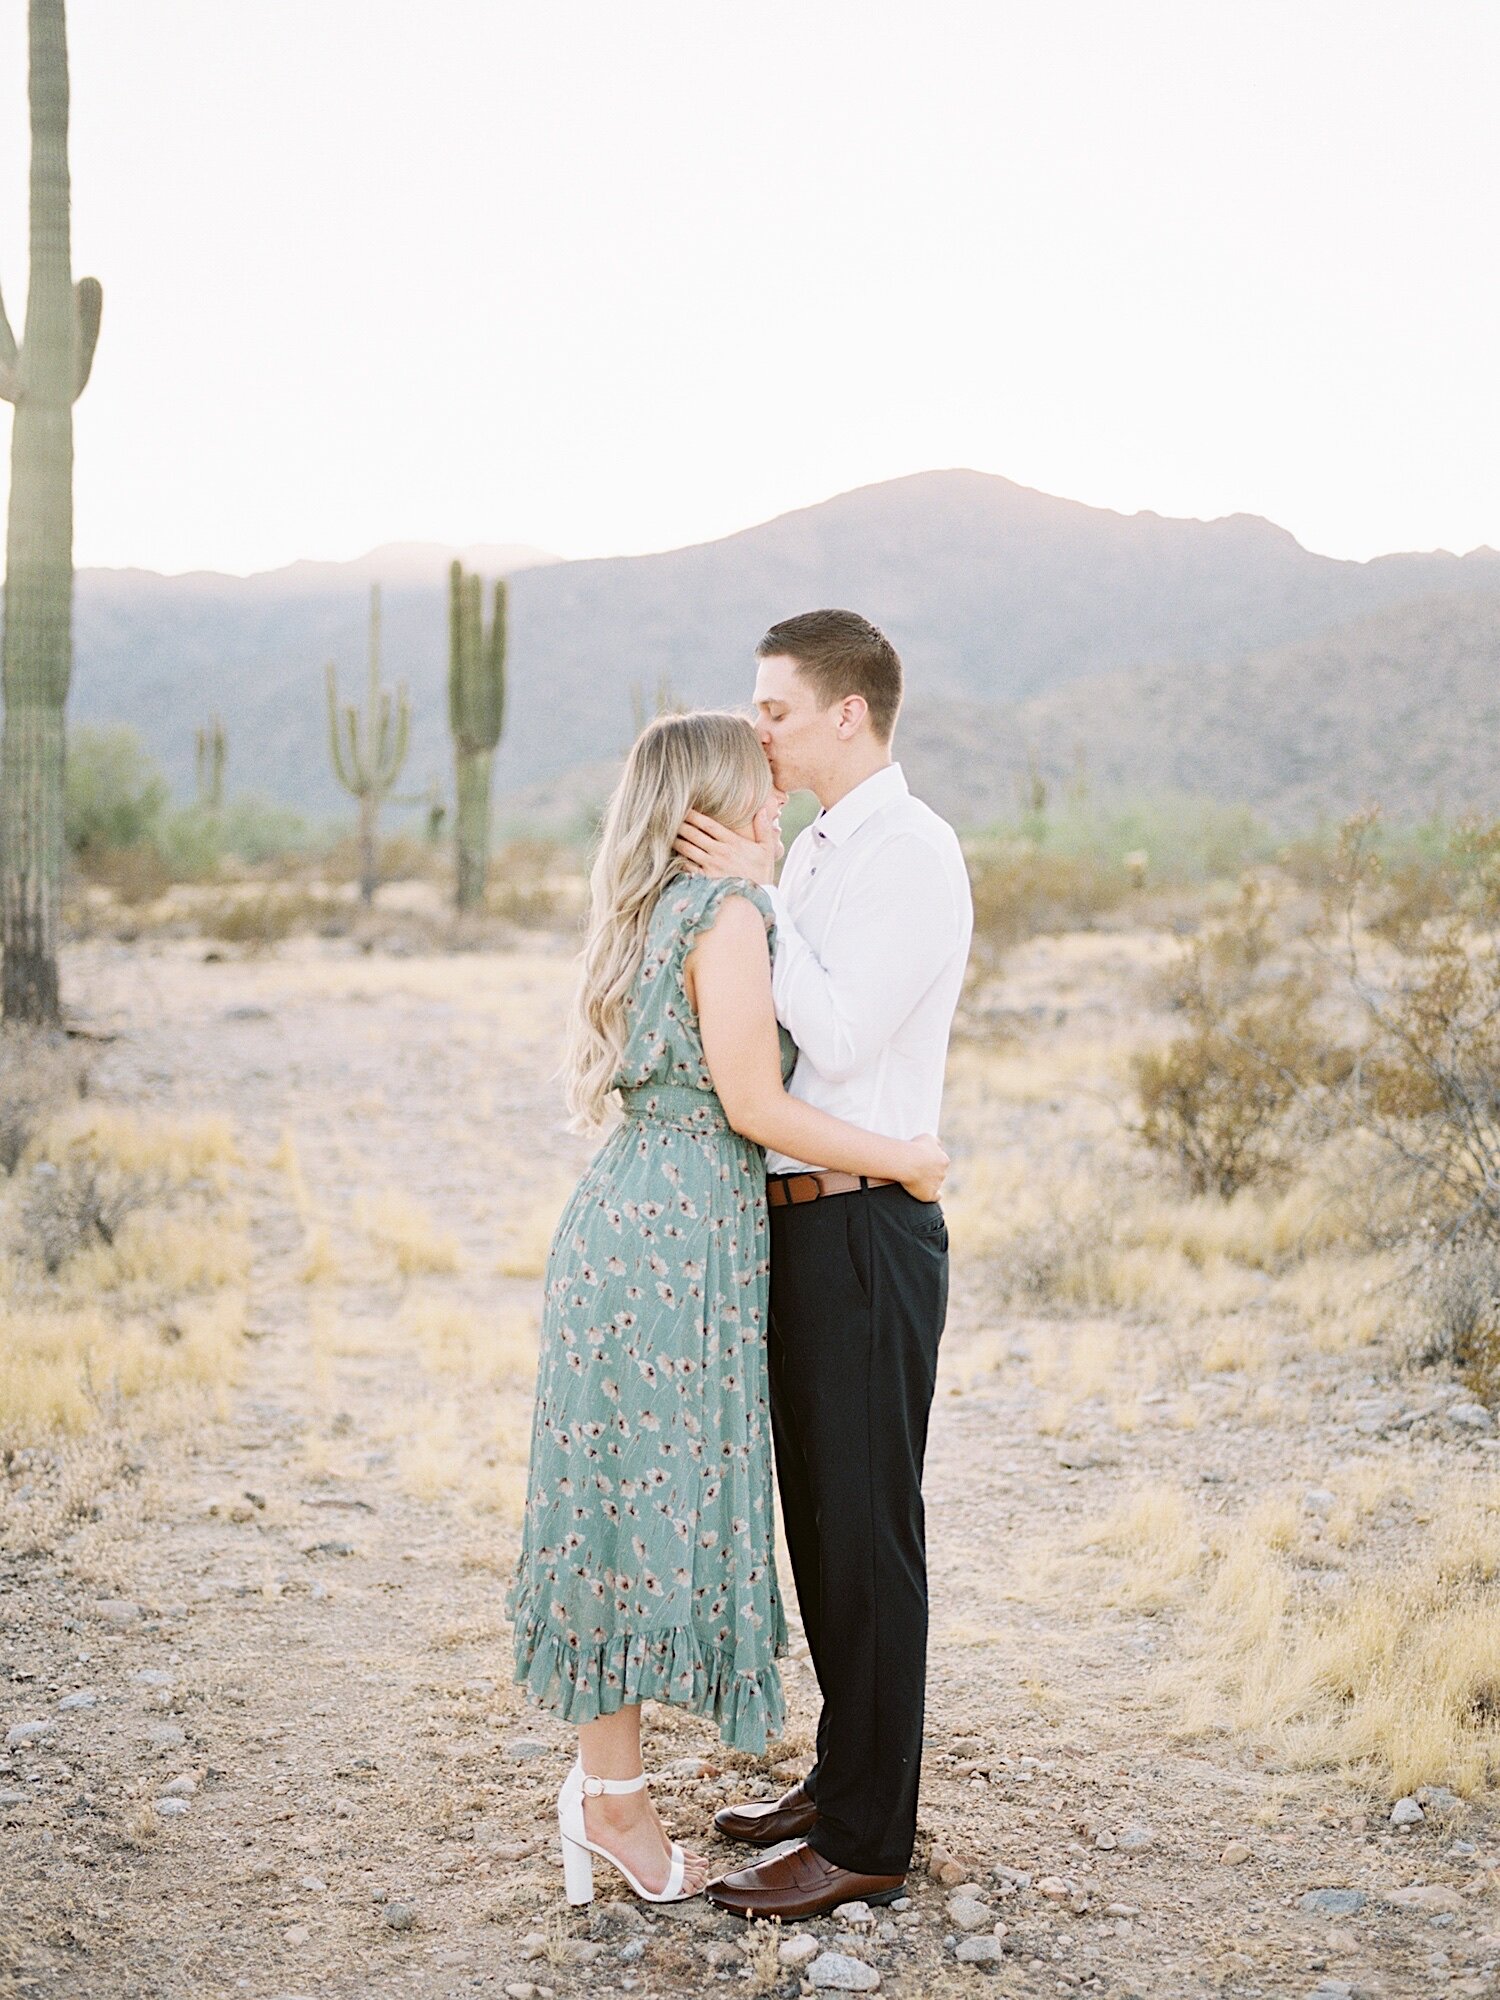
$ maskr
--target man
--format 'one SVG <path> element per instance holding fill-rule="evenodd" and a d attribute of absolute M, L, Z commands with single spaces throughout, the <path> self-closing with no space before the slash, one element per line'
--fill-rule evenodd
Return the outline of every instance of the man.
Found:
<path fill-rule="evenodd" d="M 927 1600 L 921 1471 L 947 1292 L 947 1235 L 940 1206 L 917 1202 L 897 1183 L 871 1182 L 772 1154 L 767 1160 L 772 1265 L 769 1350 L 775 1456 L 792 1573 L 823 1701 L 813 1770 L 777 1803 L 723 1809 L 715 1820 L 722 1832 L 765 1848 L 796 1838 L 801 1845 L 709 1884 L 710 1899 L 747 1918 L 804 1919 L 851 1900 L 890 1901 L 901 1891 L 914 1843 L 924 1706 Z M 887 638 L 861 615 L 823 609 L 781 621 L 761 640 L 755 698 L 760 739 L 780 791 L 812 790 L 823 810 L 793 845 L 774 899 L 778 922 L 773 983 L 778 1015 L 800 1048 L 790 1092 L 838 1116 L 896 1138 L 937 1130 L 947 1045 L 973 927 L 969 883 L 954 830 L 911 794 L 890 749 L 902 695 L 902 663 Z M 775 853 L 693 813 L 680 832 L 677 851 L 704 873 L 772 882 Z"/>

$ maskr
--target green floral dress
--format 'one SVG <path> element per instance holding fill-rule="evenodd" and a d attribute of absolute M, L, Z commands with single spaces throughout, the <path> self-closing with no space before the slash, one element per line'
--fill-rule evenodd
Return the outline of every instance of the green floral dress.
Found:
<path fill-rule="evenodd" d="M 732 1132 L 712 1085 L 683 977 L 686 956 L 730 895 L 745 895 L 762 911 L 774 949 L 771 899 L 755 884 L 682 875 L 665 886 L 651 918 L 641 969 L 627 1007 L 627 1039 L 616 1081 L 625 1115 L 580 1180 L 558 1223 L 548 1256 L 524 1533 L 508 1609 L 514 1625 L 515 1676 L 541 1704 L 577 1724 L 651 1697 L 713 1717 L 726 1744 L 758 1754 L 781 1728 L 784 1707 L 776 1657 L 786 1651 L 786 1622 L 774 1564 L 771 1445 L 766 1356 L 770 1248 L 762 1149 Z M 782 1075 L 790 1075 L 796 1048 L 781 1030 Z"/>

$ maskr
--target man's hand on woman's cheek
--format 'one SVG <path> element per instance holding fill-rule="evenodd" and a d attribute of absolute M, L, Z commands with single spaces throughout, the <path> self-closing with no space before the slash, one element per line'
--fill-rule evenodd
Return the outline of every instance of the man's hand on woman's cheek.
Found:
<path fill-rule="evenodd" d="M 774 879 L 775 855 L 770 848 L 724 826 L 706 815 L 690 811 L 679 829 L 673 849 L 695 872 L 716 879 L 743 878 L 767 885 Z"/>

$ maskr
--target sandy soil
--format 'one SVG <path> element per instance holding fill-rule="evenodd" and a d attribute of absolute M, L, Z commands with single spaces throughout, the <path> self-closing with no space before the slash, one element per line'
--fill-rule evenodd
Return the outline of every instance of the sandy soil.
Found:
<path fill-rule="evenodd" d="M 437 1364 L 443 1323 L 524 1326 L 539 1292 L 524 1241 L 585 1155 L 562 1127 L 551 1070 L 568 966 L 562 951 L 381 959 L 309 942 L 260 960 L 204 964 L 201 947 L 77 947 L 66 970 L 74 1005 L 121 1037 L 101 1050 L 97 1087 L 122 1101 L 232 1118 L 255 1248 L 246 1372 L 223 1421 L 145 1449 L 100 1511 L 55 1552 L 0 1557 L 2 1726 L 47 1718 L 48 1733 L 0 1756 L 0 1993 L 116 1999 L 298 1995 L 450 2000 L 463 1993 L 800 1991 L 803 1974 L 776 1965 L 776 1943 L 699 1904 L 644 1917 L 610 1885 L 592 1914 L 565 1913 L 547 1813 L 569 1753 L 564 1733 L 512 1693 L 502 1603 L 513 1543 L 515 1468 L 524 1444 L 524 1386 Z M 1245 1508 L 1271 1483 L 1319 1485 L 1359 1433 L 1360 1399 L 1382 1391 L 1366 1352 L 1297 1362 L 1280 1427 L 1237 1422 L 1225 1380 L 1185 1374 L 1200 1415 L 1186 1428 L 1149 1397 L 1137 1428 L 1108 1436 L 1090 1416 L 1044 1434 L 1035 1357 L 1070 1329 L 996 1304 L 981 1263 L 959 1256 L 927 1477 L 933 1637 L 919 1869 L 891 1934 L 829 1920 L 808 1927 L 824 1945 L 874 1965 L 886 1992 L 1191 1996 L 1500 1992 L 1495 1812 L 1464 1805 L 1398 1833 L 1384 1798 L 1336 1774 L 1295 1774 L 1239 1733 L 1175 1736 L 1155 1678 L 1175 1643 L 1171 1620 L 1047 1578 L 1049 1553 L 1143 1477 L 1202 1490 L 1209 1510 Z M 724 1797 L 770 1794 L 808 1749 L 816 1694 L 804 1659 L 788 1663 L 793 1727 L 768 1764 L 723 1755 L 697 1720 L 653 1711 L 649 1753 L 668 1822 L 697 1839 Z M 1120 945 L 1037 942 L 1007 972 L 1005 1004 L 1028 1031 L 1109 1033 L 1142 959 Z M 998 1094 L 972 1082 L 954 1095 L 956 1144 L 1011 1146 L 1071 1114 L 1055 1092 Z M 457 1241 L 456 1269 L 400 1271 L 367 1204 L 396 1189 Z M 1007 1935 L 993 1971 L 956 1963 L 950 1890 L 974 1882 Z M 1383 1897 L 1409 1884 L 1448 1886 L 1453 1909 L 1403 1909 Z M 1310 1913 L 1301 1898 L 1327 1887 L 1366 1892 L 1353 1915 Z M 1458 1447 L 1407 1433 L 1369 1449 L 1434 1455 Z M 1111 1115 L 1106 1104 L 1075 1130 L 1084 1151 Z M 312 1282 L 304 1269 L 318 1231 L 327 1235 Z M 180 1812 L 154 1805 L 179 1777 Z M 287 1170 L 289 1132 L 307 1193 Z"/>

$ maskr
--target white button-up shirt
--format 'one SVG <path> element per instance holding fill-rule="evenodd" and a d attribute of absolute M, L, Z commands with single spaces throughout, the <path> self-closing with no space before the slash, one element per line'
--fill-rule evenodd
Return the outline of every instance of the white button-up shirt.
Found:
<path fill-rule="evenodd" d="M 938 1131 L 949 1032 L 961 988 L 972 930 L 972 897 L 959 842 L 952 828 L 909 791 L 899 763 L 878 770 L 823 813 L 794 840 L 773 898 L 778 924 L 773 982 L 776 1012 L 800 1048 L 789 1093 L 855 1125 L 898 1139 Z M 771 1151 L 767 1170 L 779 1172 L 816 1166 Z"/>

